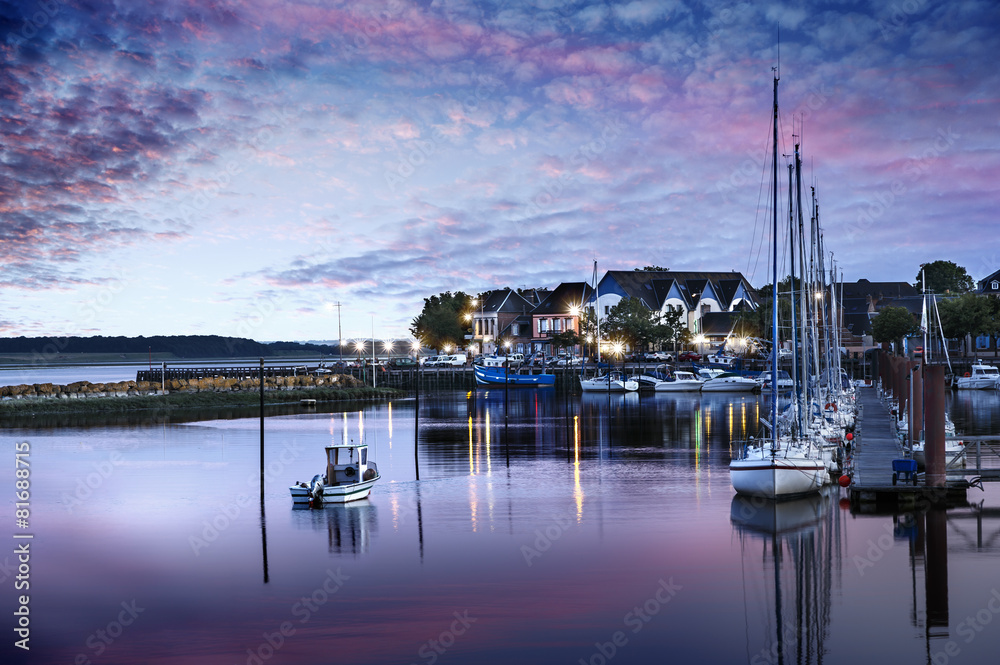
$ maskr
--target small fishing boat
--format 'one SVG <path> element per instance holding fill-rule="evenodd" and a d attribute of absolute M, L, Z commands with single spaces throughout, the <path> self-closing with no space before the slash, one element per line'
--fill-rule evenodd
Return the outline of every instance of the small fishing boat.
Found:
<path fill-rule="evenodd" d="M 944 450 L 946 467 L 956 465 L 959 458 L 964 456 L 965 450 L 965 445 L 963 440 L 946 437 Z M 916 461 L 919 468 L 925 468 L 925 440 L 913 443 L 912 450 L 912 458 Z M 961 462 L 964 467 L 964 458 Z"/>
<path fill-rule="evenodd" d="M 513 387 L 536 387 L 555 386 L 555 374 L 522 374 L 504 367 L 495 367 L 474 365 L 474 371 L 477 385 L 501 386 L 506 385 Z"/>
<path fill-rule="evenodd" d="M 697 378 L 693 373 L 685 371 L 675 371 L 672 379 L 662 381 L 656 385 L 655 390 L 658 392 L 697 392 L 701 390 L 703 382 Z"/>
<path fill-rule="evenodd" d="M 581 379 L 581 390 L 588 392 L 616 392 L 637 391 L 639 387 L 638 382 L 628 378 L 620 371 L 616 370 L 604 375 L 598 376 L 591 379 Z"/>
<path fill-rule="evenodd" d="M 995 389 L 1000 387 L 1000 371 L 997 367 L 984 364 L 981 359 L 971 366 L 971 371 L 966 373 L 965 376 L 955 378 L 955 384 L 957 389 Z"/>
<path fill-rule="evenodd" d="M 340 504 L 367 498 L 373 485 L 380 479 L 376 464 L 368 459 L 368 444 L 352 444 L 338 444 L 325 447 L 326 467 L 324 474 L 316 474 L 309 483 L 299 481 L 289 488 L 294 503 L 308 503 L 318 507 L 328 503 Z"/>

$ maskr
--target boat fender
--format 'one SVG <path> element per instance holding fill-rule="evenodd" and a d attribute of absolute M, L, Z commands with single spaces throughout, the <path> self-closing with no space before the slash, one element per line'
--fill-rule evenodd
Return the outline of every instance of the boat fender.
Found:
<path fill-rule="evenodd" d="M 966 378 L 972 377 L 971 376 L 971 374 L 969 372 L 967 372 L 962 375 Z"/>
<path fill-rule="evenodd" d="M 363 475 L 363 480 L 367 481 L 375 478 L 376 474 L 375 469 L 368 468 Z"/>
<path fill-rule="evenodd" d="M 354 468 L 349 466 L 350 467 L 345 468 L 344 471 L 344 475 L 349 478 L 354 476 L 356 472 Z"/>

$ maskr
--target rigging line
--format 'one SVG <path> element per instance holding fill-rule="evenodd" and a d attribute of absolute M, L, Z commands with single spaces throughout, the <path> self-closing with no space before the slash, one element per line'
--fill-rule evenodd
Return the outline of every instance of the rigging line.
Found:
<path fill-rule="evenodd" d="M 765 157 L 762 161 L 761 178 L 759 186 L 757 204 L 755 208 L 755 223 L 754 230 L 751 240 L 751 247 L 748 256 L 747 272 L 749 273 L 748 281 L 752 283 L 760 258 L 760 254 L 763 248 L 763 242 L 764 238 L 762 233 L 760 245 L 758 247 L 756 257 L 754 260 L 753 270 L 750 269 L 750 262 L 754 257 L 753 245 L 757 237 L 759 222 L 760 224 L 760 214 L 761 198 L 766 177 L 767 171 L 768 154 L 767 147 L 770 144 L 771 134 L 773 130 L 769 121 L 768 127 L 767 140 L 763 150 Z"/>
<path fill-rule="evenodd" d="M 768 176 L 770 169 L 770 152 L 766 149 L 770 145 L 773 134 L 773 123 L 769 122 L 767 137 L 767 143 L 764 150 L 764 159 L 762 160 L 761 179 L 759 187 L 757 204 L 755 210 L 755 228 L 754 235 L 756 238 L 758 221 L 760 219 L 762 199 L 761 198 L 765 193 L 764 188 L 764 183 L 769 180 Z M 761 233 L 761 240 L 754 261 L 753 271 L 750 271 L 750 281 L 752 282 L 759 264 L 761 256 L 765 246 L 764 241 L 770 238 L 770 225 L 765 222 L 764 226 L 768 229 L 767 233 Z M 772 191 L 768 188 L 766 194 L 769 195 Z M 766 203 L 763 210 L 768 211 Z M 753 252 L 753 248 L 751 244 L 751 255 Z M 766 199 L 770 201 L 770 196 Z"/>

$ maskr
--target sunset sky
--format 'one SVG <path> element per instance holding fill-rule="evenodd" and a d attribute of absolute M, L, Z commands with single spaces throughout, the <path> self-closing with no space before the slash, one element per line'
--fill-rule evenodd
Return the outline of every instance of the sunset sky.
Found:
<path fill-rule="evenodd" d="M 765 258 L 755 256 L 764 217 L 772 77 L 779 26 L 783 153 L 791 153 L 793 131 L 802 137 L 807 184 L 816 183 L 827 246 L 850 279 L 913 281 L 921 262 L 952 259 L 979 280 L 1000 267 L 998 200 L 1000 174 L 1000 7 L 995 0 L 761 3 L 390 0 L 379 2 L 44 0 L 1 3 L 0 130 L 0 332 L 3 336 L 213 334 L 269 340 L 336 339 L 339 301 L 345 336 L 404 336 L 424 297 L 441 292 L 589 280 L 595 258 L 601 271 L 655 265 L 678 270 L 739 270 L 758 286 L 769 281 Z"/>

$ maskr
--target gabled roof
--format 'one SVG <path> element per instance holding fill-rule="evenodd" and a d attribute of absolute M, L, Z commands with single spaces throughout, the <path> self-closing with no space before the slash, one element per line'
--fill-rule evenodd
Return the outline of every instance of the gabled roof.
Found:
<path fill-rule="evenodd" d="M 505 288 L 491 292 L 481 310 L 485 312 L 498 312 L 510 313 L 530 311 L 533 305 L 515 291 L 509 288 Z"/>
<path fill-rule="evenodd" d="M 986 277 L 978 282 L 977 292 L 982 293 L 989 293 L 991 294 L 1000 293 L 1000 289 L 992 289 L 991 286 L 992 286 L 991 282 L 996 281 L 1000 282 L 1000 270 L 997 271 Z"/>
<path fill-rule="evenodd" d="M 843 283 L 843 299 L 858 298 L 865 298 L 869 296 L 884 298 L 896 298 L 914 296 L 919 296 L 920 292 L 908 282 L 871 282 L 866 279 L 862 279 L 854 283 Z"/>
<path fill-rule="evenodd" d="M 571 306 L 581 308 L 590 298 L 594 290 L 585 282 L 563 282 L 547 295 L 532 311 L 533 315 L 544 315 L 569 314 Z"/>
<path fill-rule="evenodd" d="M 604 279 L 612 279 L 629 297 L 641 299 L 651 309 L 662 309 L 663 303 L 669 296 L 672 288 L 677 290 L 689 310 L 693 309 L 706 291 L 714 298 L 718 299 L 722 307 L 728 309 L 742 286 L 753 306 L 758 306 L 754 291 L 740 272 L 662 271 L 608 271 Z"/>

